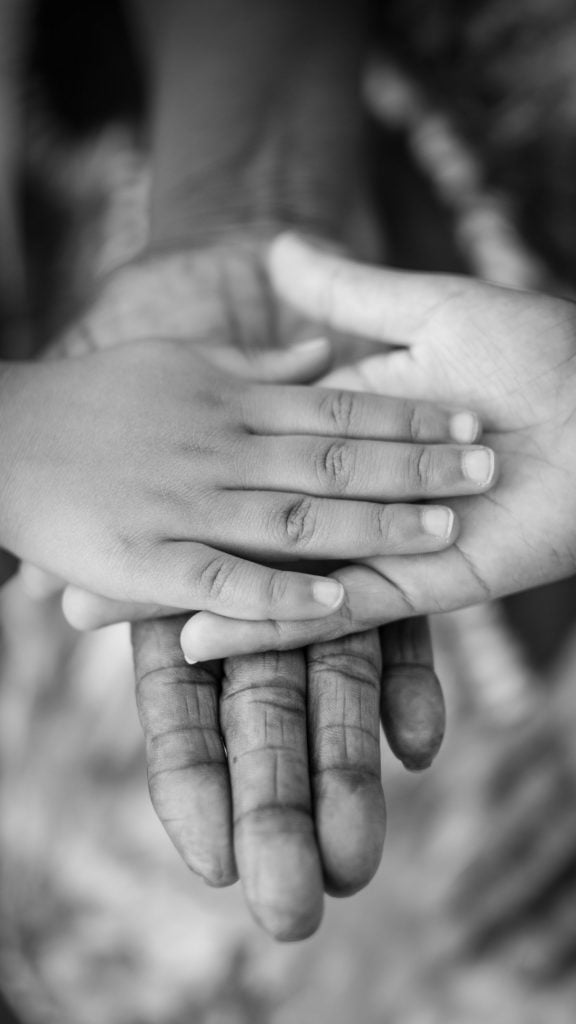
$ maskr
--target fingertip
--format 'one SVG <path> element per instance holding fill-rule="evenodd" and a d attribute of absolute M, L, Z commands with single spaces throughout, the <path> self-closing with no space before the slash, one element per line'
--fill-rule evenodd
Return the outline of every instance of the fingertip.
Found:
<path fill-rule="evenodd" d="M 345 596 L 345 590 L 343 584 L 338 580 L 331 578 L 319 578 L 313 582 L 311 587 L 313 599 L 316 605 L 320 606 L 326 614 L 336 611 L 340 608 L 343 603 Z"/>
<path fill-rule="evenodd" d="M 492 449 L 485 447 L 477 447 L 463 453 L 462 458 L 462 466 L 465 477 L 479 490 L 486 490 L 493 486 L 496 481 L 499 468 L 496 454 Z"/>
<path fill-rule="evenodd" d="M 313 835 L 305 835 L 301 833 L 288 834 L 284 833 L 250 836 L 240 841 L 240 875 L 243 882 L 247 903 L 254 918 L 269 935 L 280 942 L 293 942 L 308 938 L 318 930 L 323 916 L 324 905 L 322 873 Z"/>
<path fill-rule="evenodd" d="M 481 434 L 482 430 L 480 419 L 475 413 L 468 411 L 459 411 L 452 414 L 449 421 L 450 435 L 453 440 L 460 444 L 471 444 L 478 440 Z"/>
<path fill-rule="evenodd" d="M 421 514 L 421 524 L 425 533 L 436 540 L 441 549 L 449 546 L 455 542 L 459 532 L 459 521 L 453 509 L 446 506 L 430 506 L 423 506 Z"/>
<path fill-rule="evenodd" d="M 95 620 L 92 596 L 81 590 L 72 586 L 67 586 L 62 595 L 62 611 L 65 619 L 76 631 L 88 631 L 97 627 Z"/>
<path fill-rule="evenodd" d="M 383 727 L 391 750 L 409 771 L 420 771 L 429 767 L 439 752 L 444 737 L 446 724 L 446 712 L 443 694 L 438 679 L 429 668 L 407 665 L 388 670 L 381 690 L 381 714 Z"/>
<path fill-rule="evenodd" d="M 204 870 L 201 876 L 206 885 L 210 888 L 225 888 L 234 885 L 238 880 L 238 873 L 234 864 L 227 863 L 216 865 L 208 871 Z"/>
<path fill-rule="evenodd" d="M 372 880 L 381 862 L 386 832 L 386 807 L 380 780 L 355 771 L 346 772 L 340 770 L 325 772 L 316 794 L 316 823 L 325 881 L 325 891 L 331 896 L 340 898 L 350 896 L 364 888 Z"/>

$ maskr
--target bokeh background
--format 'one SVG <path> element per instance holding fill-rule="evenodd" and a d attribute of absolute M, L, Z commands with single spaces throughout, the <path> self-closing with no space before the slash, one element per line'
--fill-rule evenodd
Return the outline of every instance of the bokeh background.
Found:
<path fill-rule="evenodd" d="M 328 900 L 322 931 L 305 943 L 283 947 L 265 937 L 250 920 L 239 889 L 211 891 L 186 871 L 154 817 L 146 789 L 142 741 L 134 704 L 128 633 L 122 626 L 79 638 L 62 621 L 57 600 L 31 601 L 13 581 L 0 596 L 0 900 L 0 989 L 18 1024 L 343 1024 L 573 1024 L 576 1002 L 576 584 L 572 580 L 497 604 L 442 617 L 434 625 L 438 669 L 447 691 L 449 726 L 444 748 L 431 772 L 410 776 L 384 751 L 383 768 L 389 811 L 389 836 L 382 867 L 367 891 L 347 901 Z M 467 271 L 512 285 L 572 295 L 576 281 L 576 10 L 573 0 L 459 1 L 375 4 L 374 52 L 365 64 L 371 188 L 386 261 L 397 266 Z M 119 7 L 113 0 L 0 0 L 0 329 L 16 350 L 43 346 L 89 300 L 100 274 L 138 251 L 145 240 L 148 173 L 144 126 L 146 104 Z M 4 182 L 18 178 L 20 225 Z M 14 162 L 19 137 L 25 157 Z"/>

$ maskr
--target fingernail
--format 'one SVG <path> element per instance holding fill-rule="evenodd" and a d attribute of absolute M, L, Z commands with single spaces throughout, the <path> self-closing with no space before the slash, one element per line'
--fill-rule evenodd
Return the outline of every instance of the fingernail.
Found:
<path fill-rule="evenodd" d="M 421 514 L 421 521 L 423 530 L 427 533 L 442 540 L 448 540 L 452 533 L 454 522 L 454 514 L 451 509 L 444 507 L 426 507 Z"/>
<path fill-rule="evenodd" d="M 480 432 L 480 422 L 476 414 L 469 412 L 458 412 L 451 417 L 450 422 L 450 434 L 453 440 L 462 444 L 468 444 L 476 440 Z"/>
<path fill-rule="evenodd" d="M 324 606 L 336 609 L 342 602 L 344 598 L 344 586 L 336 580 L 326 579 L 315 581 L 312 585 L 312 592 L 315 602 Z"/>
<path fill-rule="evenodd" d="M 199 660 L 190 658 L 184 651 L 184 657 L 187 664 L 191 666 L 197 664 Z"/>
<path fill-rule="evenodd" d="M 480 487 L 486 486 L 491 480 L 494 474 L 495 464 L 495 459 L 494 454 L 490 449 L 484 448 L 479 448 L 464 454 L 462 458 L 462 466 L 464 474 L 471 482 Z"/>
<path fill-rule="evenodd" d="M 300 353 L 305 353 L 314 354 L 325 351 L 329 347 L 329 343 L 328 339 L 321 337 L 318 338 L 310 339 L 299 342 L 292 347 Z"/>

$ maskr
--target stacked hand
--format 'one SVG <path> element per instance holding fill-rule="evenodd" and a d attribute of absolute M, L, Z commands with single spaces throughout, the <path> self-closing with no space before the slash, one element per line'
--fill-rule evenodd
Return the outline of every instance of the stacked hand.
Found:
<path fill-rule="evenodd" d="M 124 440 L 112 429 L 96 442 L 97 459 L 107 467 L 116 448 L 126 443 L 126 465 L 150 516 L 150 530 L 121 548 L 123 573 L 118 584 L 114 553 L 91 559 L 92 589 L 123 600 L 111 601 L 70 586 L 64 594 L 68 617 L 84 626 L 126 617 L 134 619 L 172 612 L 210 602 L 223 613 L 275 617 L 280 606 L 299 616 L 329 613 L 331 607 L 313 605 L 310 577 L 240 561 L 236 552 L 266 561 L 274 557 L 350 557 L 367 552 L 440 550 L 452 541 L 458 527 L 449 515 L 435 537 L 422 527 L 432 508 L 396 502 L 441 494 L 476 493 L 491 481 L 466 479 L 464 455 L 485 450 L 462 445 L 476 436 L 477 420 L 441 409 L 336 392 L 251 383 L 243 377 L 296 380 L 317 376 L 327 355 L 321 345 L 251 357 L 241 353 L 250 342 L 281 345 L 299 336 L 302 329 L 271 296 L 263 270 L 259 245 L 225 245 L 136 264 L 113 277 L 87 318 L 66 339 L 72 376 L 115 363 L 106 388 L 127 388 L 126 413 L 132 427 Z M 274 936 L 299 938 L 318 927 L 324 887 L 341 895 L 365 885 L 380 862 L 385 820 L 379 756 L 379 709 L 394 750 L 411 767 L 422 767 L 434 757 L 443 733 L 443 706 L 424 623 L 414 622 L 374 632 L 288 654 L 267 654 L 201 666 L 186 666 L 179 643 L 182 617 L 142 621 L 133 631 L 140 712 L 146 734 L 151 790 L 157 811 L 186 862 L 213 884 L 229 884 L 240 874 L 252 912 Z M 106 494 L 122 499 L 125 481 L 111 476 Z M 356 462 L 362 470 L 341 489 L 346 466 Z M 154 560 L 167 568 L 151 580 L 147 570 Z M 168 344 L 145 341 L 148 336 L 170 336 Z M 111 341 L 131 343 L 106 353 Z M 198 575 L 197 558 L 205 559 L 205 573 Z M 95 495 L 96 511 L 109 504 Z M 82 582 L 80 572 L 62 574 Z M 428 458 L 429 472 L 418 470 Z"/>
<path fill-rule="evenodd" d="M 449 609 L 478 602 L 573 573 L 576 562 L 576 309 L 572 302 L 508 289 L 460 277 L 399 272 L 361 266 L 318 250 L 288 235 L 274 245 L 270 261 L 276 288 L 294 307 L 329 326 L 382 340 L 396 348 L 329 377 L 330 384 L 413 399 L 450 403 L 475 410 L 486 427 L 485 441 L 499 457 L 500 475 L 496 487 L 488 493 L 449 502 L 462 524 L 459 539 L 443 553 L 412 558 L 376 556 L 333 573 L 345 585 L 346 599 L 338 611 L 317 623 L 253 622 L 226 620 L 203 612 L 188 622 L 182 638 L 188 656 L 203 659 L 275 647 L 281 649 L 334 638 L 404 616 Z"/>

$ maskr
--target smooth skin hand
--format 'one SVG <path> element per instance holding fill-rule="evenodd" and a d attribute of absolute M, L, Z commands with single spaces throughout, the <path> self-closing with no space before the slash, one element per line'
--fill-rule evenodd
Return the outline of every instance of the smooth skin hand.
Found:
<path fill-rule="evenodd" d="M 313 932 L 320 924 L 324 890 L 346 896 L 367 884 L 380 862 L 385 829 L 385 805 L 380 776 L 379 711 L 393 750 L 409 768 L 426 768 L 438 751 L 444 727 L 444 708 L 425 622 L 397 623 L 383 631 L 362 634 L 287 654 L 268 653 L 204 665 L 186 665 L 178 639 L 185 620 L 181 617 L 142 621 L 133 627 L 138 706 L 145 732 L 151 794 L 156 810 L 186 863 L 213 885 L 229 885 L 240 875 L 249 907 L 263 927 L 278 939 L 299 939 Z M 321 374 L 327 353 L 263 352 L 263 346 L 287 344 L 311 330 L 276 301 L 266 281 L 262 240 L 246 234 L 210 247 L 158 257 L 124 268 L 112 277 L 82 325 L 65 339 L 67 350 L 80 354 L 152 332 L 200 344 L 209 338 L 211 360 L 222 350 L 227 364 L 243 375 L 305 379 Z M 67 612 L 77 625 L 92 626 L 122 618 L 154 614 L 155 609 L 123 606 L 69 588 L 65 596 Z M 37 586 L 33 569 L 27 567 L 28 583 Z M 151 430 L 157 420 L 153 407 L 150 411 Z M 224 345 L 237 345 L 238 358 Z"/>
<path fill-rule="evenodd" d="M 486 451 L 480 447 L 420 443 L 450 440 L 450 415 L 429 407 L 336 391 L 252 383 L 219 368 L 198 349 L 179 341 L 141 341 L 77 358 L 17 366 L 7 375 L 3 407 L 10 422 L 18 421 L 17 465 L 7 464 L 6 491 L 16 493 L 3 518 L 2 537 L 5 547 L 84 587 L 114 598 L 264 618 L 311 617 L 334 610 L 343 600 L 342 587 L 334 581 L 247 563 L 245 557 L 268 562 L 285 558 L 329 559 L 387 552 L 410 552 L 443 548 L 455 536 L 455 518 L 447 509 L 396 502 L 477 491 L 483 487 L 467 474 L 468 460 Z M 415 470 L 424 456 L 430 467 L 424 479 Z M 359 468 L 347 477 L 348 464 Z M 12 396 L 19 402 L 18 418 Z"/>
<path fill-rule="evenodd" d="M 333 638 L 401 617 L 447 610 L 479 602 L 572 574 L 576 565 L 576 307 L 569 301 L 503 288 L 463 277 L 399 272 L 364 266 L 321 251 L 288 234 L 273 244 L 270 259 L 274 286 L 295 308 L 329 327 L 378 339 L 397 348 L 335 373 L 328 383 L 399 397 L 449 403 L 475 410 L 486 427 L 485 442 L 497 455 L 501 472 L 496 487 L 488 493 L 449 502 L 462 524 L 459 538 L 449 551 L 415 558 L 375 557 L 337 571 L 334 576 L 345 585 L 346 599 L 339 611 L 318 624 L 270 622 L 250 623 L 201 614 L 189 621 L 181 637 L 186 655 L 200 660 L 269 648 L 282 649 Z"/>

